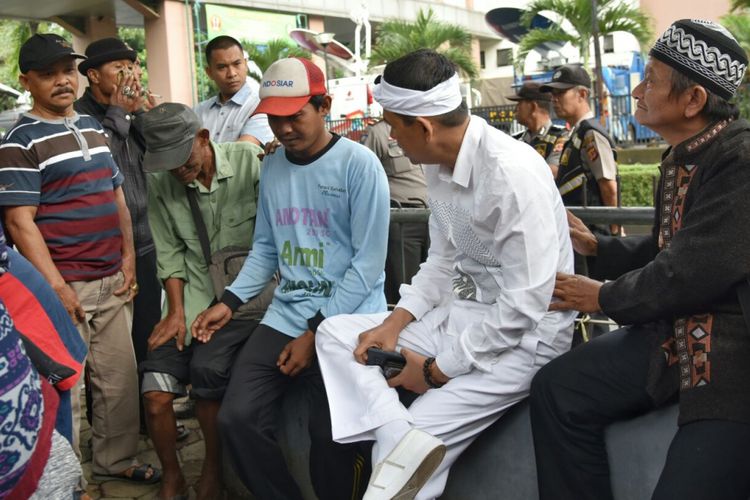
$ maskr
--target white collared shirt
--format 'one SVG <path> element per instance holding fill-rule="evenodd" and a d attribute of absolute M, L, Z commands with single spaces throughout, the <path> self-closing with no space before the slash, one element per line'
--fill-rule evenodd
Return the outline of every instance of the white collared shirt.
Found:
<path fill-rule="evenodd" d="M 195 109 L 196 113 L 201 119 L 203 127 L 209 130 L 211 140 L 218 143 L 235 142 L 243 135 L 251 135 L 264 144 L 274 138 L 268 123 L 267 116 L 263 114 L 251 116 L 260 101 L 258 92 L 247 80 L 241 89 L 223 104 L 221 103 L 218 95 L 201 102 Z"/>
<path fill-rule="evenodd" d="M 429 255 L 410 285 L 402 285 L 399 306 L 410 311 L 417 320 L 433 309 L 442 311 L 448 324 L 448 333 L 456 336 L 450 347 L 437 355 L 437 365 L 447 376 L 454 377 L 476 368 L 488 371 L 503 351 L 518 346 L 523 335 L 531 335 L 551 346 L 558 334 L 572 336 L 573 312 L 548 312 L 557 272 L 573 273 L 573 256 L 565 210 L 548 165 L 535 150 L 487 124 L 483 119 L 472 116 L 461 146 L 454 169 L 433 165 L 425 165 L 429 204 L 431 209 Z"/>

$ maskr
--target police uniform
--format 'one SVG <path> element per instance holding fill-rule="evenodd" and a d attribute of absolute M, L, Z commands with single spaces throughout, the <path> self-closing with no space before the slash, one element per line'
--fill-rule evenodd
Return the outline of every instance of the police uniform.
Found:
<path fill-rule="evenodd" d="M 593 113 L 588 113 L 574 128 L 564 146 L 560 159 L 558 173 L 556 181 L 565 205 L 570 206 L 603 206 L 598 183 L 599 179 L 616 180 L 617 174 L 616 154 L 614 150 L 614 143 L 604 128 L 593 117 Z"/>
<path fill-rule="evenodd" d="M 514 135 L 513 137 L 532 146 L 547 162 L 550 165 L 559 165 L 561 156 L 564 146 L 568 139 L 568 133 L 567 128 L 554 124 L 550 121 L 535 134 L 528 130 Z"/>
<path fill-rule="evenodd" d="M 412 164 L 394 138 L 390 137 L 390 126 L 383 120 L 369 127 L 360 142 L 373 151 L 381 162 L 387 176 L 390 192 L 391 206 L 395 208 L 426 208 L 427 195 L 425 178 L 422 166 Z M 421 264 L 426 258 L 429 245 L 429 233 L 427 223 L 410 223 L 392 224 L 389 232 L 388 251 L 385 270 L 386 274 L 385 291 L 386 298 L 389 304 L 396 304 L 399 299 L 399 288 L 402 283 L 409 283 Z"/>

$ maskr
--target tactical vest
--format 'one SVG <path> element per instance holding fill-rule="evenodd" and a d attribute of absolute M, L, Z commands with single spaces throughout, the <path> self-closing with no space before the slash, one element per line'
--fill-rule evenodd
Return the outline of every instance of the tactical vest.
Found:
<path fill-rule="evenodd" d="M 585 135 L 589 130 L 593 129 L 601 133 L 609 142 L 616 160 L 615 144 L 607 132 L 596 119 L 588 119 L 581 122 L 575 134 L 569 138 L 563 149 L 557 176 L 556 182 L 565 206 L 601 206 L 602 202 L 597 181 L 592 172 L 584 166 L 581 160 L 581 146 Z"/>
<path fill-rule="evenodd" d="M 553 153 L 554 147 L 560 137 L 566 133 L 566 129 L 558 125 L 552 124 L 549 130 L 547 130 L 545 134 L 535 136 L 532 140 L 530 144 L 545 160 Z"/>

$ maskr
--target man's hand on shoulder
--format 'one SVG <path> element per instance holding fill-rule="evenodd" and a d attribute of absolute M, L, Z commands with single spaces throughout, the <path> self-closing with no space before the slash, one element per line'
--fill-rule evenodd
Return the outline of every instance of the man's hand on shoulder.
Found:
<path fill-rule="evenodd" d="M 278 148 L 282 144 L 275 138 L 264 145 L 263 146 L 263 152 L 258 154 L 258 159 L 262 161 L 267 155 L 272 155 Z"/>
<path fill-rule="evenodd" d="M 299 337 L 287 343 L 281 352 L 276 363 L 282 373 L 292 378 L 311 365 L 315 354 L 315 340 L 313 331 L 307 330 Z"/>

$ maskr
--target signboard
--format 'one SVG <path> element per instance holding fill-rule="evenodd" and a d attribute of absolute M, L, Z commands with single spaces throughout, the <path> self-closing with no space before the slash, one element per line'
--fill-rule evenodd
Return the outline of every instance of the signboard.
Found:
<path fill-rule="evenodd" d="M 246 40 L 252 43 L 264 44 L 270 40 L 279 38 L 287 40 L 289 30 L 297 28 L 297 16 L 293 14 L 284 14 L 208 4 L 205 5 L 208 40 L 220 35 L 228 35 L 240 40 Z"/>

